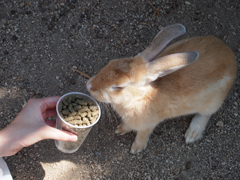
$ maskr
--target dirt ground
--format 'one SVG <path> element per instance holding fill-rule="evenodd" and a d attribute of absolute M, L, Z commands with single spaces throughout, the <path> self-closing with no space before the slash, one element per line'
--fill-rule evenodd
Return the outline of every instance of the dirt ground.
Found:
<path fill-rule="evenodd" d="M 97 0 L 87 0 L 83 1 L 71 0 L 27 0 L 0 0 L 0 128 L 6 127 L 16 116 L 20 111 L 25 101 L 32 97 L 60 96 L 71 91 L 87 92 L 85 86 L 88 79 L 72 70 L 75 68 L 91 76 L 95 74 L 112 59 L 135 56 L 147 46 L 162 27 L 175 23 L 182 23 L 187 29 L 186 34 L 180 38 L 204 35 L 215 35 L 225 42 L 235 53 L 239 70 L 240 60 L 240 4 L 238 0 L 208 0 L 204 1 L 194 0 L 183 1 L 179 0 L 113 0 L 109 1 Z M 134 132 L 120 137 L 114 133 L 117 126 L 120 122 L 120 118 L 108 104 L 102 105 L 103 113 L 99 123 L 93 127 L 87 138 L 79 150 L 72 154 L 64 154 L 56 148 L 53 140 L 45 140 L 23 149 L 15 155 L 5 158 L 14 180 L 60 180 L 99 179 L 176 179 L 225 179 L 240 179 L 240 127 L 239 123 L 240 85 L 240 77 L 239 73 L 235 84 L 221 109 L 213 115 L 204 134 L 204 138 L 194 144 L 186 145 L 184 139 L 184 134 L 190 123 L 192 116 L 186 116 L 165 121 L 157 127 L 151 137 L 147 149 L 141 153 L 132 156 L 129 151 L 135 136 Z"/>

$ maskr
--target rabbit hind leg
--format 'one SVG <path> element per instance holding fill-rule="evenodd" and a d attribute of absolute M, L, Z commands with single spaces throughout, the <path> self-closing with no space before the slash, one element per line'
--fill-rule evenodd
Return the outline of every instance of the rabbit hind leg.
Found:
<path fill-rule="evenodd" d="M 207 98 L 203 98 L 204 102 L 202 106 L 199 110 L 198 112 L 193 118 L 188 129 L 185 134 L 186 142 L 187 143 L 192 143 L 200 139 L 201 139 L 203 131 L 204 131 L 209 120 L 212 114 L 213 114 L 220 108 L 224 101 L 229 90 L 228 88 L 222 88 L 223 85 L 226 85 L 225 80 L 224 78 L 218 82 L 215 88 L 211 88 L 205 91 L 204 92 Z M 228 87 L 230 86 L 225 86 Z"/>

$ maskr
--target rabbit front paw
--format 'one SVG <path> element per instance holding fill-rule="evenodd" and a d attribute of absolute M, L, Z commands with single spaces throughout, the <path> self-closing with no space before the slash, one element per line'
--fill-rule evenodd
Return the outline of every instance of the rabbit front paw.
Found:
<path fill-rule="evenodd" d="M 192 127 L 190 126 L 186 132 L 185 134 L 186 142 L 187 143 L 192 143 L 202 138 L 202 134 L 203 130 L 200 126 L 196 126 Z"/>
<path fill-rule="evenodd" d="M 143 143 L 136 140 L 135 140 L 133 144 L 132 143 L 131 151 L 129 151 L 133 154 L 135 154 L 142 151 L 143 150 L 147 147 L 147 143 Z"/>
<path fill-rule="evenodd" d="M 202 134 L 205 129 L 206 126 L 209 119 L 211 115 L 207 115 L 197 114 L 193 117 L 191 124 L 190 122 L 190 125 L 185 135 L 186 141 L 186 143 L 192 143 L 202 138 Z"/>
<path fill-rule="evenodd" d="M 117 134 L 123 135 L 133 130 L 125 123 L 123 122 L 116 128 L 118 129 L 114 132 Z"/>

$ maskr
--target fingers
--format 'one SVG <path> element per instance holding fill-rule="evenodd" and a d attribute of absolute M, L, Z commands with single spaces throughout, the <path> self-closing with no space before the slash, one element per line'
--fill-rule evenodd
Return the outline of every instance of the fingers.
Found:
<path fill-rule="evenodd" d="M 56 97 L 48 97 L 40 99 L 41 103 L 40 108 L 42 112 L 46 110 L 46 109 L 50 109 L 56 107 L 57 101 L 58 101 L 60 97 L 58 96 L 54 96 Z"/>
<path fill-rule="evenodd" d="M 77 141 L 77 136 L 69 132 L 61 130 L 48 126 L 47 125 L 43 133 L 43 139 L 51 139 L 63 141 Z"/>
<path fill-rule="evenodd" d="M 45 121 L 47 125 L 51 127 L 55 127 L 56 125 L 56 120 L 48 120 L 46 121 Z"/>
<path fill-rule="evenodd" d="M 57 115 L 56 109 L 54 107 L 53 109 L 49 109 L 45 110 L 42 114 L 43 115 L 43 119 L 46 120 L 46 118 L 52 117 L 56 115 Z"/>
<path fill-rule="evenodd" d="M 55 97 L 50 97 L 42 98 L 43 102 L 44 100 L 46 104 L 47 104 L 48 108 L 52 108 L 55 107 L 57 102 L 60 98 L 59 96 L 53 96 Z"/>

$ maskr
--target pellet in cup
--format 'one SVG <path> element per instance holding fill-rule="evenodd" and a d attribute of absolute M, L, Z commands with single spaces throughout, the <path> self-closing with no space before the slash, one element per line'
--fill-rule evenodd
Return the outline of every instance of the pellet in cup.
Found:
<path fill-rule="evenodd" d="M 65 97 L 63 101 L 59 105 L 59 113 L 63 115 L 62 118 L 67 122 L 73 125 L 78 126 L 88 126 L 94 123 L 98 117 L 99 113 L 98 107 L 94 105 L 92 105 L 93 103 L 89 101 L 87 101 L 78 96 L 74 96 L 73 94 L 73 96 L 69 96 Z"/>

